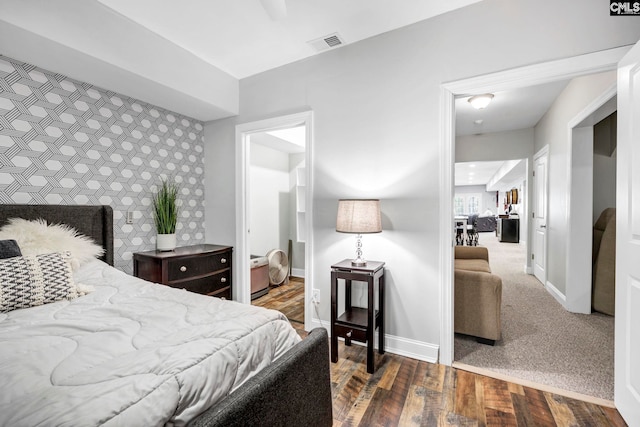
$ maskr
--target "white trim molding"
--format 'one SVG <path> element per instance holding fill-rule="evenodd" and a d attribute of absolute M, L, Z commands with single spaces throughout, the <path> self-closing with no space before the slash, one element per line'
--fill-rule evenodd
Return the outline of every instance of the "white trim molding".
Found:
<path fill-rule="evenodd" d="M 304 278 L 305 276 L 305 269 L 293 268 L 291 270 L 291 276 L 296 277 Z"/>
<path fill-rule="evenodd" d="M 411 339 L 385 334 L 385 351 L 394 354 L 432 363 L 438 363 L 438 358 L 439 346 L 436 344 L 423 342 Z M 313 327 L 324 327 L 330 335 L 329 322 L 319 321 L 318 318 L 313 318 L 311 322 Z M 376 331 L 374 338 L 374 345 L 377 350 L 378 334 Z M 353 345 L 366 346 L 366 344 L 354 341 L 352 341 Z M 341 337 L 339 340 L 343 340 Z"/>
<path fill-rule="evenodd" d="M 566 299 L 565 295 L 554 286 L 551 282 L 547 281 L 545 284 L 545 287 L 547 290 L 561 305 L 566 308 Z"/>

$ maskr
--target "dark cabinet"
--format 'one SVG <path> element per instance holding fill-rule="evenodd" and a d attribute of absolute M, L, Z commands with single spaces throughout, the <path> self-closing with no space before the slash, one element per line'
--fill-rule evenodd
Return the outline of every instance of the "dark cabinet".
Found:
<path fill-rule="evenodd" d="M 519 243 L 519 218 L 498 218 L 497 227 L 496 232 L 500 242 Z"/>
<path fill-rule="evenodd" d="M 177 248 L 173 251 L 150 251 L 133 254 L 134 270 L 135 276 L 149 281 L 178 288 L 183 288 L 192 292 L 228 299 L 232 299 L 232 247 L 226 246 L 205 244 Z"/>

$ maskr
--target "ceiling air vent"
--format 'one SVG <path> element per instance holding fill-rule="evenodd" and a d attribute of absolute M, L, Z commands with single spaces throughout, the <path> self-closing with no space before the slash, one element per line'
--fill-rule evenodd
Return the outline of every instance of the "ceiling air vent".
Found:
<path fill-rule="evenodd" d="M 346 43 L 338 33 L 334 33 L 308 42 L 311 46 L 319 52 L 336 48 Z"/>

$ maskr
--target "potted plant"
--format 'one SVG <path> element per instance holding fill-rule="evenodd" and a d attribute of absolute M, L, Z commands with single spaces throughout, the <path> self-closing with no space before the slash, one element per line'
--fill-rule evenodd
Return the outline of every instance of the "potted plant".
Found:
<path fill-rule="evenodd" d="M 158 190 L 152 197 L 154 220 L 157 232 L 156 246 L 158 251 L 170 251 L 175 249 L 176 245 L 176 233 L 175 235 L 178 213 L 177 200 L 179 188 L 177 184 L 172 180 L 166 179 L 162 179 Z"/>

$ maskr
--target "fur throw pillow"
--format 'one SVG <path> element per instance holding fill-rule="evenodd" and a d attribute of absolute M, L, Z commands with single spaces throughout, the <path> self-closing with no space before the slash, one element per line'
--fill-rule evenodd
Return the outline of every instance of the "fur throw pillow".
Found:
<path fill-rule="evenodd" d="M 52 253 L 70 252 L 72 268 L 76 269 L 82 264 L 101 256 L 104 252 L 103 248 L 96 244 L 93 239 L 79 233 L 73 228 L 64 224 L 49 224 L 42 219 L 32 221 L 19 218 L 11 218 L 8 223 L 0 229 L 0 239 L 12 239 L 17 242 L 23 256 L 38 255 Z"/>

